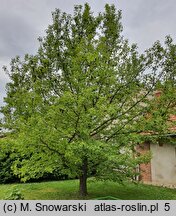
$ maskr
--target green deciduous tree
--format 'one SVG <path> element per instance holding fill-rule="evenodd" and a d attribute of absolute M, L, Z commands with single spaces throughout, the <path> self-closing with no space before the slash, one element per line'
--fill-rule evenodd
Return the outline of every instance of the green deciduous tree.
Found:
<path fill-rule="evenodd" d="M 172 38 L 169 36 L 167 36 L 164 43 L 163 47 L 159 41 L 155 42 L 152 48 L 148 49 L 147 52 L 148 60 L 150 59 L 151 63 L 151 67 L 159 74 L 160 78 L 156 83 L 154 90 L 154 96 L 150 102 L 150 110 L 147 121 L 143 121 L 143 131 L 152 131 L 156 135 L 154 139 L 159 139 L 159 135 L 163 140 L 163 135 L 165 136 L 166 134 L 170 135 L 175 133 L 176 129 L 176 123 L 175 119 L 176 113 L 176 56 L 176 46 L 173 42 Z"/>
<path fill-rule="evenodd" d="M 91 11 L 89 5 L 75 6 L 73 16 L 56 10 L 52 13 L 53 23 L 47 28 L 45 37 L 39 38 L 40 46 L 36 55 L 26 55 L 22 61 L 18 56 L 11 61 L 11 68 L 8 72 L 11 82 L 7 84 L 7 95 L 5 99 L 6 104 L 2 109 L 4 116 L 4 126 L 12 130 L 15 135 L 15 146 L 22 155 L 26 155 L 27 159 L 20 161 L 16 160 L 13 166 L 13 171 L 25 180 L 39 176 L 45 171 L 52 172 L 56 166 L 66 174 L 80 179 L 80 195 L 87 195 L 87 177 L 92 173 L 104 179 L 122 180 L 127 177 L 131 178 L 134 174 L 134 168 L 141 158 L 135 158 L 130 152 L 135 143 L 141 142 L 141 138 L 139 126 L 143 116 L 149 112 L 148 96 L 153 89 L 159 76 L 152 64 L 152 58 L 149 54 L 145 55 L 139 55 L 136 49 L 136 45 L 129 45 L 122 35 L 121 12 L 116 10 L 115 6 L 105 5 L 105 11 L 95 16 Z M 145 72 L 150 69 L 150 73 Z"/>

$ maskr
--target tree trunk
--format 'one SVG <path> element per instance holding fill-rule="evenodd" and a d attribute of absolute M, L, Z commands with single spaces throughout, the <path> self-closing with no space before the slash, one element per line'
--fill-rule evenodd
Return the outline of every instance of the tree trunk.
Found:
<path fill-rule="evenodd" d="M 87 195 L 87 175 L 88 165 L 87 158 L 84 158 L 83 160 L 82 169 L 82 173 L 79 178 L 80 182 L 79 188 L 79 192 L 80 196 L 84 197 L 85 196 Z"/>

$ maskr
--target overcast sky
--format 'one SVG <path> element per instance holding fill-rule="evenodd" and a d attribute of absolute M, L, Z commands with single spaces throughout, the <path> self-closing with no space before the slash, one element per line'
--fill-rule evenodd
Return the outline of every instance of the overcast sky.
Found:
<path fill-rule="evenodd" d="M 12 57 L 17 55 L 24 56 L 24 53 L 35 54 L 38 46 L 37 37 L 45 35 L 45 30 L 51 22 L 51 12 L 56 8 L 60 8 L 63 12 L 72 13 L 74 4 L 83 4 L 87 1 L 95 13 L 103 11 L 105 3 L 115 4 L 116 8 L 122 10 L 122 22 L 124 30 L 123 35 L 131 42 L 137 43 L 140 51 L 142 51 L 149 47 L 157 40 L 164 41 L 165 36 L 170 34 L 175 41 L 176 33 L 176 0 L 86 0 L 20 0 L 0 0 L 0 106 L 2 105 L 5 94 L 5 85 L 8 80 L 2 69 L 2 65 L 8 65 Z"/>

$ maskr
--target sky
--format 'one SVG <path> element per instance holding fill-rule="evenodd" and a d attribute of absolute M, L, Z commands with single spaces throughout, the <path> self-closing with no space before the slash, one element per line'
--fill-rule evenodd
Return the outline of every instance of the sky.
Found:
<path fill-rule="evenodd" d="M 17 55 L 23 57 L 25 53 L 35 54 L 39 45 L 37 39 L 40 36 L 44 36 L 46 28 L 51 22 L 51 12 L 58 8 L 62 11 L 72 14 L 74 5 L 81 4 L 88 2 L 95 14 L 104 10 L 104 5 L 107 3 L 115 5 L 117 9 L 122 10 L 123 35 L 128 39 L 130 43 L 137 43 L 140 52 L 142 52 L 146 49 L 152 46 L 153 43 L 157 40 L 164 41 L 166 35 L 171 35 L 175 41 L 176 35 L 176 7 L 175 0 L 0 0 L 0 106 L 3 106 L 3 98 L 6 95 L 5 88 L 6 83 L 9 82 L 8 76 L 4 72 L 1 67 L 4 65 L 8 66 L 11 59 Z"/>

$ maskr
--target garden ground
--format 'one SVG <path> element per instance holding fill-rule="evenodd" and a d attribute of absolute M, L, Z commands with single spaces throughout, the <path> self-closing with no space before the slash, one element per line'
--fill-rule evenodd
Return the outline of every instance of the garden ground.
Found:
<path fill-rule="evenodd" d="M 88 183 L 88 196 L 84 199 L 95 199 L 108 196 L 116 197 L 116 198 L 124 200 L 176 200 L 176 189 L 163 188 L 163 187 L 140 184 L 128 183 L 124 184 L 120 184 L 113 182 L 107 182 L 95 181 L 89 178 Z M 36 183 L 16 184 L 8 184 L 0 185 L 0 199 L 4 199 L 9 196 L 9 195 L 14 189 L 18 189 L 23 195 L 25 200 L 72 200 L 81 199 L 78 194 L 79 183 L 78 180 L 68 180 L 66 181 L 56 181 Z"/>

